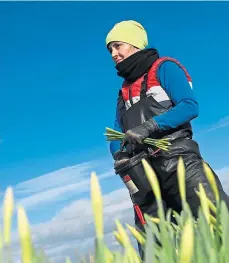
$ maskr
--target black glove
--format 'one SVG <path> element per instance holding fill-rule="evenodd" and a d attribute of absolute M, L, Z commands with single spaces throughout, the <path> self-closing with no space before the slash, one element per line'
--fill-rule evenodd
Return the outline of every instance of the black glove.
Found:
<path fill-rule="evenodd" d="M 143 144 L 143 142 L 150 134 L 159 130 L 159 128 L 156 122 L 152 119 L 148 120 L 142 124 L 135 127 L 131 129 L 126 132 L 121 145 L 120 150 L 121 152 L 128 143 L 132 149 L 133 151 L 134 149 L 136 144 Z"/>

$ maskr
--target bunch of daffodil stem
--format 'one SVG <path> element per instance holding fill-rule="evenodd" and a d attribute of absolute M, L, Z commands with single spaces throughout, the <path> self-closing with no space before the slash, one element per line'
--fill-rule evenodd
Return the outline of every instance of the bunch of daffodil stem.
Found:
<path fill-rule="evenodd" d="M 147 139 L 143 140 L 143 143 L 153 146 L 157 147 L 159 149 L 166 151 L 168 151 L 171 144 L 169 140 L 169 138 L 158 139 L 146 138 Z M 106 133 L 103 135 L 107 136 L 107 141 L 113 141 L 115 140 L 122 141 L 125 135 L 124 133 L 120 132 L 110 128 L 106 127 Z"/>

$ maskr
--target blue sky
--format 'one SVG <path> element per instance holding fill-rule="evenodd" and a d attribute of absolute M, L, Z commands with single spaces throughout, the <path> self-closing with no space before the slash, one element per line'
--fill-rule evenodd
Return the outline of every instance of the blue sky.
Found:
<path fill-rule="evenodd" d="M 106 126 L 112 127 L 115 112 L 116 98 L 122 79 L 118 77 L 112 61 L 105 47 L 105 37 L 114 24 L 122 20 L 134 19 L 142 23 L 148 33 L 150 46 L 157 48 L 161 55 L 171 56 L 179 60 L 187 69 L 193 79 L 193 86 L 200 105 L 200 116 L 192 122 L 195 135 L 204 158 L 218 171 L 226 187 L 229 183 L 228 173 L 229 169 L 228 157 L 229 153 L 228 141 L 229 115 L 228 99 L 229 43 L 229 32 L 228 2 L 93 2 L 0 2 L 0 79 L 1 91 L 0 114 L 1 123 L 0 134 L 0 189 L 2 193 L 9 184 L 14 187 L 16 200 L 24 205 L 28 212 L 30 222 L 34 225 L 35 241 L 45 247 L 50 255 L 59 260 L 59 254 L 71 254 L 73 248 L 68 242 L 74 240 L 73 244 L 84 244 L 85 249 L 90 245 L 93 231 L 92 222 L 86 222 L 80 218 L 75 219 L 73 215 L 83 207 L 84 213 L 90 213 L 89 188 L 90 171 L 95 170 L 101 179 L 102 188 L 107 204 L 107 219 L 114 213 L 125 221 L 132 220 L 131 207 L 128 196 L 119 179 L 114 175 L 108 145 L 103 135 Z M 47 240 L 48 234 L 52 236 L 52 231 L 43 233 L 41 229 L 44 223 L 47 229 L 55 229 L 53 222 L 63 222 L 67 217 L 75 228 L 78 221 L 78 229 L 73 230 L 70 223 L 65 227 L 70 231 L 56 237 L 55 247 L 51 247 Z M 89 234 L 88 241 L 78 234 L 82 227 Z M 108 225 L 108 242 L 112 242 Z M 122 203 L 122 210 L 117 204 Z M 89 210 L 84 211 L 87 204 Z"/>

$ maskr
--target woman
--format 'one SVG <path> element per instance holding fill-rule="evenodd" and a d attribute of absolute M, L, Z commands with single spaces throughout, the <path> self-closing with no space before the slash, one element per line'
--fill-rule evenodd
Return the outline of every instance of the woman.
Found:
<path fill-rule="evenodd" d="M 176 173 L 179 155 L 183 158 L 186 170 L 186 190 L 187 200 L 194 216 L 198 216 L 199 199 L 196 193 L 201 182 L 204 187 L 208 198 L 215 204 L 214 195 L 208 182 L 203 169 L 203 162 L 198 145 L 192 138 L 193 134 L 190 121 L 197 117 L 199 113 L 198 103 L 192 88 L 192 79 L 186 70 L 177 60 L 168 57 L 160 58 L 157 50 L 153 48 L 146 48 L 148 44 L 147 34 L 142 25 L 135 21 L 130 20 L 117 23 L 108 34 L 106 40 L 106 45 L 116 65 L 117 74 L 124 79 L 123 85 L 120 89 L 117 104 L 116 116 L 114 124 L 114 129 L 124 132 L 125 136 L 120 148 L 118 141 L 111 141 L 110 149 L 115 161 L 114 166 L 117 174 L 121 174 L 123 167 L 129 167 L 125 173 L 131 176 L 121 176 L 130 191 L 130 195 L 135 206 L 135 221 L 137 227 L 143 230 L 144 219 L 141 213 L 146 213 L 157 218 L 157 206 L 153 193 L 149 188 L 145 187 L 142 194 L 137 197 L 140 177 L 141 172 L 134 170 L 136 166 L 131 169 L 129 165 L 132 159 L 139 155 L 144 152 L 156 173 L 160 183 L 165 212 L 169 207 L 178 212 L 182 209 Z M 146 137 L 159 138 L 170 138 L 172 143 L 169 152 L 161 151 L 152 153 L 153 149 L 142 143 Z M 224 191 L 217 175 L 213 171 L 221 197 L 229 208 L 229 198 Z M 141 248 L 139 244 L 140 253 L 142 257 Z"/>

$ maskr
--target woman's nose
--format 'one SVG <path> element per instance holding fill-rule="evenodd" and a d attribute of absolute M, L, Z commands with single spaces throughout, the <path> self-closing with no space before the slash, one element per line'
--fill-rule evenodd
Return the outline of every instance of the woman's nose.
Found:
<path fill-rule="evenodd" d="M 118 53 L 118 51 L 114 49 L 113 48 L 111 55 L 112 53 L 112 58 L 113 58 L 117 57 Z"/>

